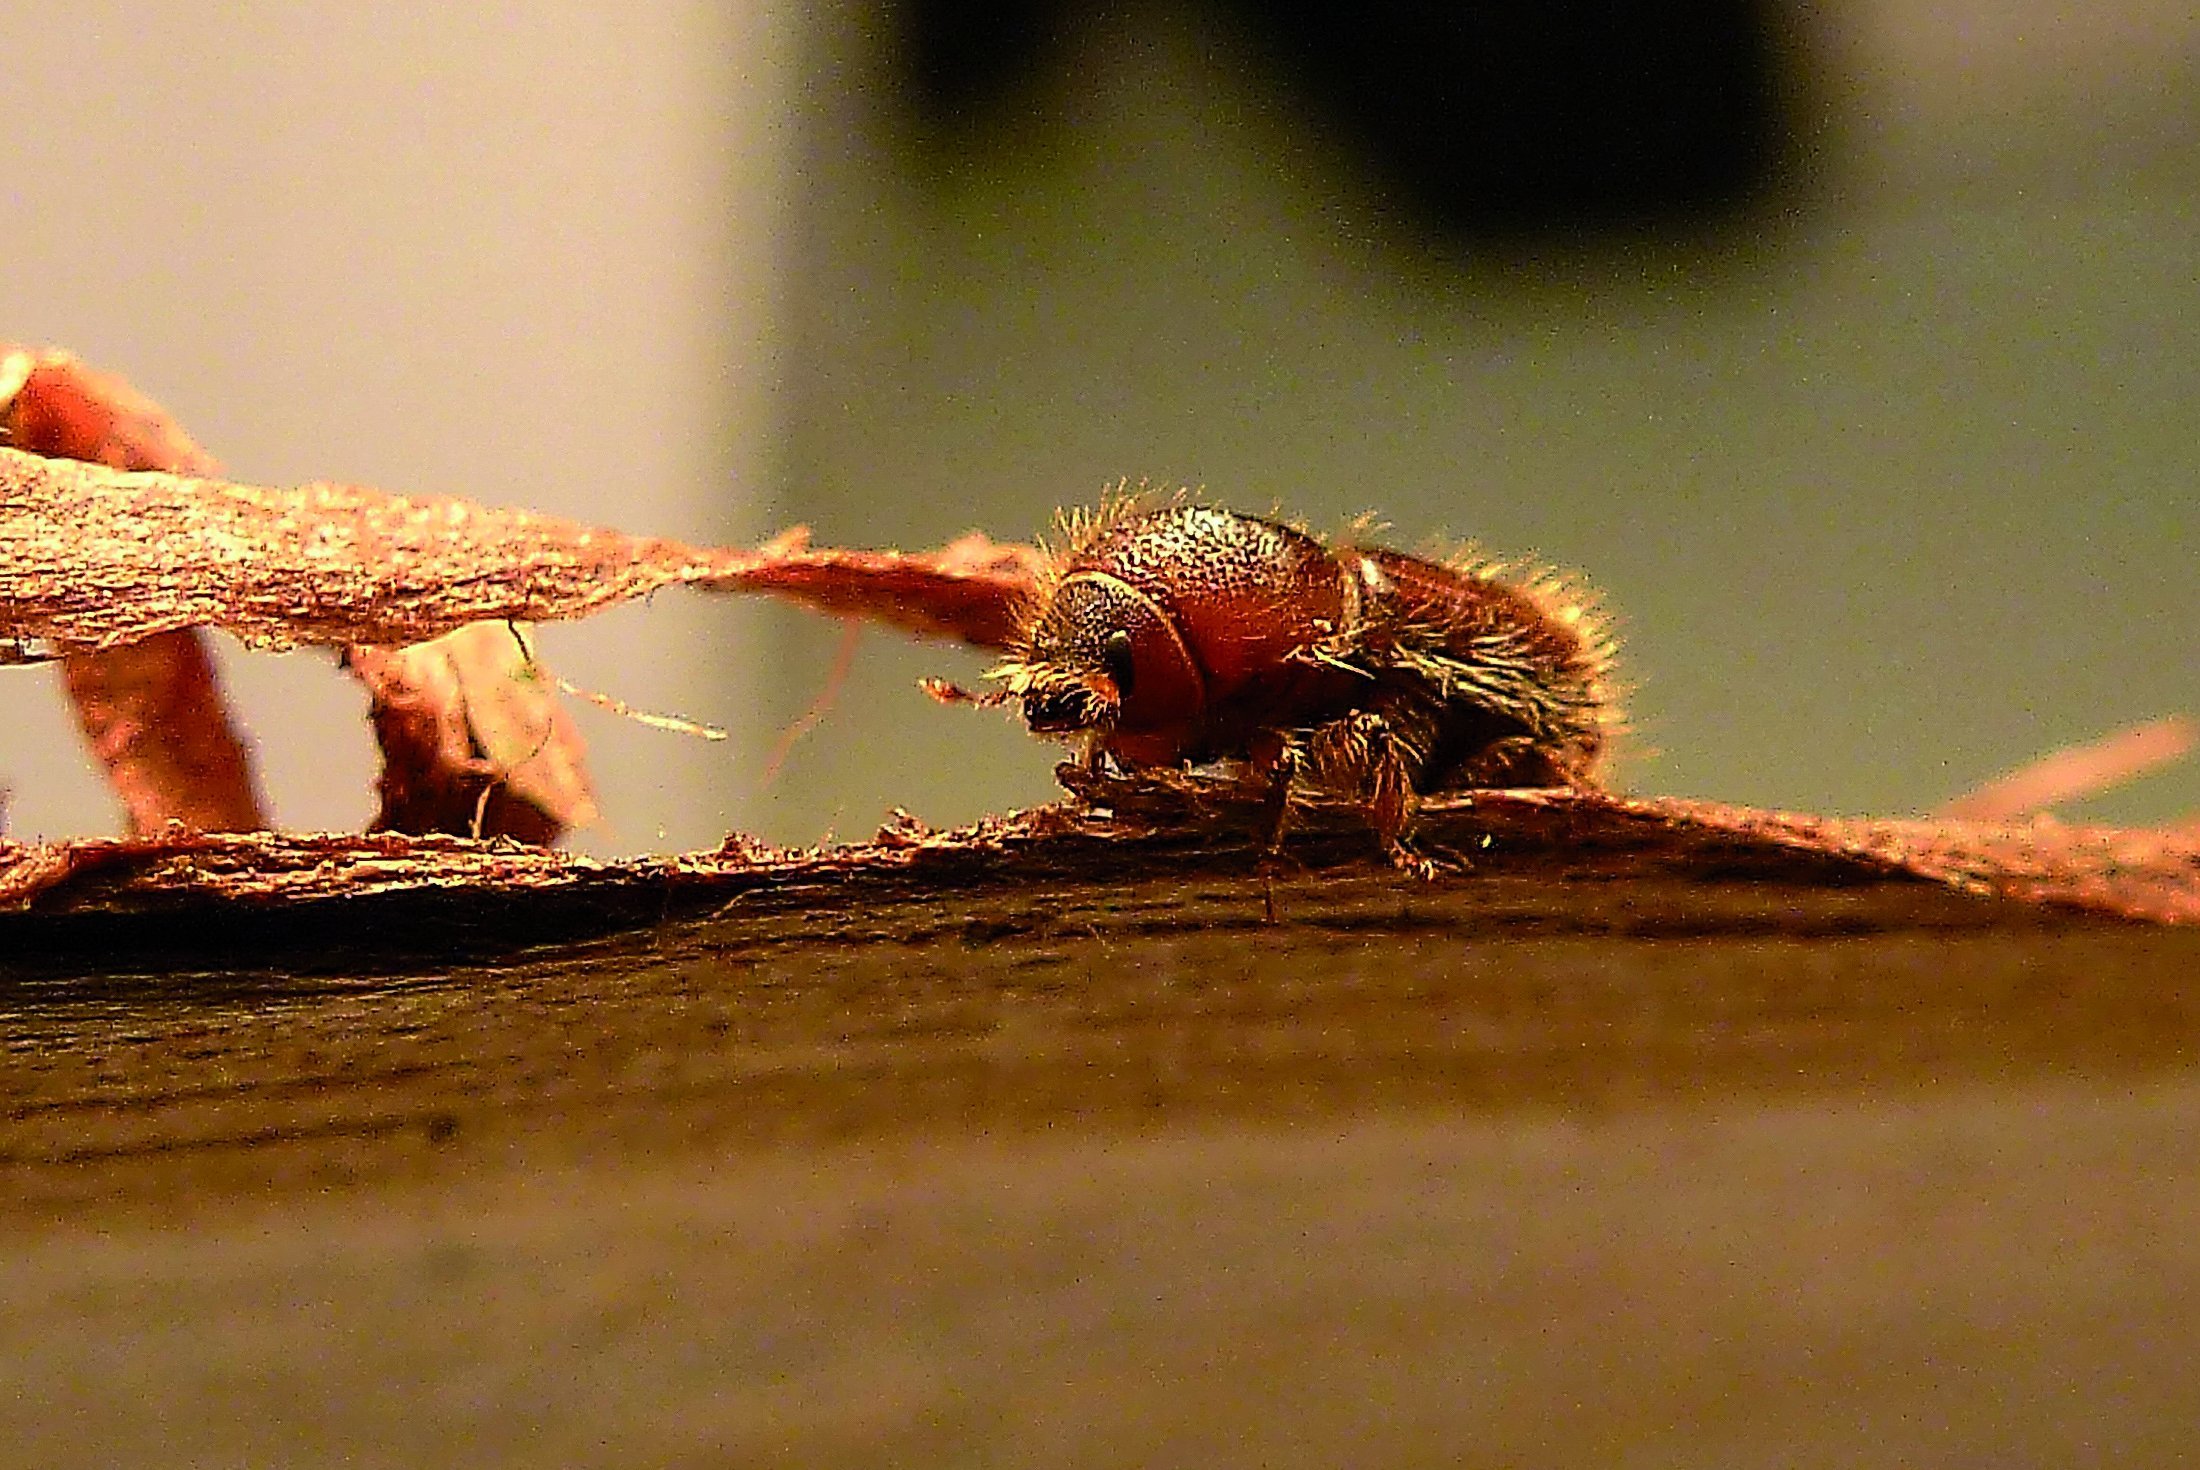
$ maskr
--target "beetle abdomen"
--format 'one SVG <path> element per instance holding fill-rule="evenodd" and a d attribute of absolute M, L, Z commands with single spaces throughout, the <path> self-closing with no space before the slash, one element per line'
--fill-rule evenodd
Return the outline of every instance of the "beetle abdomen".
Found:
<path fill-rule="evenodd" d="M 1512 581 L 1471 562 L 1448 565 L 1381 548 L 1349 548 L 1338 554 L 1355 564 L 1363 591 L 1362 661 L 1386 690 L 1375 702 L 1389 706 L 1416 746 L 1415 786 L 1420 792 L 1494 785 L 1584 784 L 1589 780 L 1616 717 L 1608 685 L 1610 641 L 1587 600 L 1547 572 Z"/>

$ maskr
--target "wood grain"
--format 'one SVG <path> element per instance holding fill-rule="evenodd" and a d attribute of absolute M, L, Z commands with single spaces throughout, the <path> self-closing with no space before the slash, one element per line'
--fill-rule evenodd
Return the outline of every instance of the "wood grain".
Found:
<path fill-rule="evenodd" d="M 1104 877 L 1018 854 L 773 870 L 649 922 L 525 952 L 329 944 L 303 964 L 300 927 L 268 929 L 88 968 L 87 911 L 13 916 L 62 949 L 0 964 L 0 1233 L 0 1458 L 12 1463 L 725 1464 L 2063 1463 L 2085 1451 L 2158 1464 L 2200 1451 L 2187 1371 L 2200 1346 L 2200 933 L 1971 892 L 1853 859 L 1786 868 L 1734 840 L 1679 865 L 1588 845 L 1561 863 L 1529 851 L 1426 885 L 1348 856 L 1280 882 L 1272 925 L 1240 848 L 1188 836 L 1138 848 Z"/>

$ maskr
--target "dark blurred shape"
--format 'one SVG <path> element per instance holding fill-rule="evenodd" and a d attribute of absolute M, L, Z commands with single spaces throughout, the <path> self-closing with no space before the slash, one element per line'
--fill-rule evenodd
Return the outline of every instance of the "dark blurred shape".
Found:
<path fill-rule="evenodd" d="M 927 127 L 944 132 L 967 126 L 983 129 L 996 124 L 1013 96 L 1040 83 L 1065 28 L 1078 9 L 1054 0 L 1007 0 L 991 4 L 970 0 L 903 0 L 897 7 L 902 68 L 912 108 Z"/>
<path fill-rule="evenodd" d="M 1285 64 L 1402 197 L 1449 230 L 1505 233 L 1678 223 L 1741 205 L 1771 183 L 1785 151 L 1774 25 L 1764 4 L 1733 0 L 1661 5 L 1565 0 L 1513 5 L 1266 5 L 1239 0 L 1247 24 L 1265 31 Z"/>
<path fill-rule="evenodd" d="M 1705 0 L 1663 5 L 1567 0 L 1527 4 L 1430 4 L 1399 0 L 1360 6 L 1216 0 L 1214 12 L 1230 20 L 1303 96 L 1311 123 L 1343 141 L 1392 210 L 1449 235 L 1480 237 L 1670 230 L 1715 220 L 1776 193 L 1795 164 L 1801 128 L 1799 30 L 1784 7 L 1766 0 Z M 906 0 L 902 10 L 912 105 L 943 143 L 966 148 L 1010 117 L 1031 121 L 1013 102 L 1041 82 L 1061 38 L 1089 12 L 1051 0 L 980 6 L 964 0 Z"/>

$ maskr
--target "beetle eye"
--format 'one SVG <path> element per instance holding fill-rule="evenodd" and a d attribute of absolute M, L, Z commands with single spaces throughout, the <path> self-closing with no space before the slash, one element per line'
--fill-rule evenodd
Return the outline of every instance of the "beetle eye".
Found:
<path fill-rule="evenodd" d="M 1128 631 L 1117 629 L 1109 634 L 1101 647 L 1101 668 L 1115 684 L 1121 697 L 1128 698 L 1132 692 L 1134 680 L 1134 666 L 1132 641 Z"/>

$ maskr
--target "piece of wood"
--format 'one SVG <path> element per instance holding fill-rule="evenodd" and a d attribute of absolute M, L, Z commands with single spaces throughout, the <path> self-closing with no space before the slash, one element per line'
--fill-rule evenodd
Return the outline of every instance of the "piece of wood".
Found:
<path fill-rule="evenodd" d="M 556 703 L 559 683 L 516 652 L 520 618 L 575 617 L 670 584 L 769 592 L 916 631 L 1000 646 L 1034 577 L 1039 551 L 968 535 L 934 553 L 812 551 L 798 528 L 756 551 L 704 549 L 446 497 L 399 497 L 356 486 L 253 487 L 216 480 L 214 461 L 149 397 L 64 353 L 0 345 L 0 663 L 59 659 L 79 721 L 122 801 L 132 836 L 157 834 L 171 821 L 206 831 L 251 831 L 268 825 L 244 748 L 230 721 L 203 640 L 210 625 L 264 647 L 334 642 L 370 697 L 370 717 L 383 758 L 376 829 L 551 840 L 596 816 L 577 731 Z M 590 696 L 631 715 L 616 698 Z"/>
<path fill-rule="evenodd" d="M 90 651 L 62 646 L 59 661 L 65 687 L 88 745 L 107 773 L 132 834 L 156 833 L 172 820 L 206 830 L 253 830 L 266 825 L 266 810 L 244 740 L 230 719 L 203 629 L 179 627 L 131 644 Z M 116 469 L 209 475 L 215 461 L 158 405 L 115 376 L 96 372 L 65 352 L 38 352 L 0 342 L 0 443 L 35 455 L 92 462 Z"/>
<path fill-rule="evenodd" d="M 370 693 L 369 720 L 384 758 L 376 784 L 380 802 L 371 830 L 509 837 L 536 844 L 554 843 L 569 828 L 588 826 L 598 814 L 579 729 L 560 706 L 523 630 L 515 624 L 473 624 L 433 640 L 396 649 L 352 644 L 342 662 Z"/>
<path fill-rule="evenodd" d="M 1072 803 L 936 834 L 916 823 L 889 824 L 874 842 L 824 851 L 779 852 L 734 836 L 716 851 L 606 863 L 520 843 L 436 837 L 172 833 L 153 839 L 0 847 L 0 974 L 86 967 L 131 970 L 249 964 L 312 968 L 339 942 L 342 964 L 434 965 L 690 916 L 732 904 L 805 923 L 911 896 L 965 903 L 981 924 L 994 897 L 1036 882 L 1106 883 L 1159 872 L 1235 886 L 1248 902 L 1260 902 L 1257 800 L 1233 782 L 1181 776 L 1109 785 L 1114 808 Z M 1648 877 L 1831 886 L 1913 881 L 2036 904 L 2172 923 L 2200 919 L 2200 840 L 2154 831 L 1825 819 L 1678 800 L 1548 791 L 1479 793 L 1427 803 L 1415 838 L 1474 876 L 1521 875 L 1549 884 L 1558 902 L 1588 901 L 1595 882 Z M 1368 858 L 1372 838 L 1349 810 L 1308 811 L 1283 859 L 1315 870 Z"/>
<path fill-rule="evenodd" d="M 1431 886 L 1373 868 L 1280 884 L 1281 924 L 1264 923 L 1257 888 L 1242 878 L 1165 874 L 1107 882 L 1031 876 L 1008 890 L 937 893 L 910 884 L 731 900 L 720 914 L 497 963 L 391 974 L 330 943 L 309 967 L 49 972 L 12 984 L 0 1216 L 66 1221 L 78 1206 L 217 1203 L 232 1193 L 440 1173 L 466 1161 L 615 1157 L 660 1135 L 703 1148 L 929 1133 L 1424 1108 L 1578 1106 L 1709 1092 L 1737 1095 L 2085 1070 L 2161 1072 L 2191 1061 L 2200 1032 L 2200 931 L 2122 925 L 1904 884 L 1781 884 L 1642 875 L 1567 885 L 1496 875 Z"/>
<path fill-rule="evenodd" d="M 494 865 L 546 861 L 511 844 L 461 844 L 474 875 L 407 911 L 325 878 L 337 903 L 232 901 L 178 953 L 141 947 L 179 912 L 117 869 L 7 922 L 0 1124 L 0 1457 L 12 1463 L 777 1464 L 2062 1463 L 2088 1450 L 2143 1464 L 2200 1453 L 2188 1374 L 2200 1334 L 2200 933 L 1930 883 L 1883 862 L 1713 829 L 1676 850 L 1672 822 L 1556 805 L 1547 835 L 1481 848 L 1474 871 L 1423 884 L 1366 861 L 1364 833 L 1323 836 L 1265 924 L 1246 846 L 1192 832 L 1129 842 L 1079 829 L 977 852 L 906 826 L 853 860 L 729 853 L 727 882 L 689 891 L 660 870 L 661 915 L 635 928 L 629 879 L 604 936 L 513 955 Z M 444 963 L 368 942 L 399 913 L 442 915 Z M 455 962 L 468 909 L 486 904 L 494 961 Z M 136 925 L 136 964 L 93 950 L 95 929 Z M 198 882 L 217 882 L 226 848 L 198 851 Z"/>
<path fill-rule="evenodd" d="M 1037 550 L 966 536 L 933 553 L 810 549 L 799 531 L 754 550 L 697 547 L 449 497 L 391 494 L 360 486 L 319 484 L 274 489 L 150 471 L 135 473 L 0 449 L 0 639 L 98 650 L 193 626 L 218 626 L 256 647 L 416 643 L 482 621 L 542 622 L 577 618 L 672 585 L 781 595 L 835 612 L 857 611 L 907 630 L 995 646 L 1006 638 L 1011 610 L 1030 585 Z"/>

